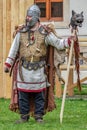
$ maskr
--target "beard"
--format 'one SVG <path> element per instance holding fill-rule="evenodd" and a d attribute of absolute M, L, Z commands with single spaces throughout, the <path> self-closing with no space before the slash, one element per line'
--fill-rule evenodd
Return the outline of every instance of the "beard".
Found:
<path fill-rule="evenodd" d="M 38 21 L 32 20 L 28 21 L 30 20 L 26 20 L 26 26 L 29 27 L 33 27 L 36 23 Z"/>

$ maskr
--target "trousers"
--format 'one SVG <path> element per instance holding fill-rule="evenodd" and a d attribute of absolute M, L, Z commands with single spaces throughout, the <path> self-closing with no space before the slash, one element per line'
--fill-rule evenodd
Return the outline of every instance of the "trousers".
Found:
<path fill-rule="evenodd" d="M 44 108 L 45 100 L 44 91 L 40 92 L 32 92 L 34 93 L 30 92 L 25 92 L 19 91 L 19 104 L 20 114 L 25 115 L 27 115 L 30 111 L 30 105 L 29 100 L 32 95 L 34 99 L 35 109 L 34 114 L 38 116 L 39 115 L 44 115 Z"/>

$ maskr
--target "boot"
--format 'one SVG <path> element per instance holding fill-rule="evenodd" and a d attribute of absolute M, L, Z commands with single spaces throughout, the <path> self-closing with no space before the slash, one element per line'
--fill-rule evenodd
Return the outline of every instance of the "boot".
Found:
<path fill-rule="evenodd" d="M 28 122 L 29 116 L 21 115 L 21 118 L 15 122 L 15 124 L 19 124 Z"/>
<path fill-rule="evenodd" d="M 35 121 L 38 123 L 44 123 L 42 115 L 35 115 Z"/>
<path fill-rule="evenodd" d="M 37 121 L 35 122 L 40 123 L 44 123 L 43 119 L 39 118 L 35 120 Z"/>

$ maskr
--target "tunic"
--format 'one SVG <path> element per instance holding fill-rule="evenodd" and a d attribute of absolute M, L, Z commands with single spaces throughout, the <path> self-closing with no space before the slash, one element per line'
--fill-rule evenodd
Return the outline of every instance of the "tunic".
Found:
<path fill-rule="evenodd" d="M 30 56 L 32 59 L 32 55 L 34 57 L 40 58 L 42 56 L 46 56 L 47 48 L 48 45 L 50 45 L 54 47 L 59 50 L 61 50 L 65 48 L 69 47 L 68 41 L 68 37 L 67 39 L 59 39 L 59 38 L 55 36 L 53 32 L 50 32 L 50 33 L 46 35 L 40 34 L 39 29 L 34 32 L 34 43 L 30 45 L 28 45 L 28 33 L 17 33 L 14 39 L 11 47 L 7 58 L 5 64 L 10 67 L 12 66 L 16 56 L 19 51 L 19 55 L 20 59 L 22 57 L 29 58 L 30 60 Z M 27 69 L 22 66 L 21 67 L 21 68 L 22 73 L 23 79 L 22 81 L 19 71 L 20 73 L 20 66 L 18 63 L 17 70 L 17 86 L 18 90 L 26 92 L 38 92 L 43 91 L 46 87 L 47 76 L 46 75 L 44 72 L 44 66 L 42 67 L 38 67 L 35 71 L 34 69 L 30 70 Z M 32 43 L 32 40 L 31 41 Z M 33 62 L 34 64 L 34 61 Z"/>

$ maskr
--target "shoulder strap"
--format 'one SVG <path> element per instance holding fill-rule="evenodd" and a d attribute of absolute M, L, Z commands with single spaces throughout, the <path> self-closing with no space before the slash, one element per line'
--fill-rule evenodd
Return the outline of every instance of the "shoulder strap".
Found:
<path fill-rule="evenodd" d="M 54 24 L 50 23 L 46 25 L 42 25 L 43 29 L 45 30 L 46 34 L 49 34 L 50 32 L 54 33 L 54 35 L 60 39 L 63 37 L 58 36 L 57 32 L 55 30 Z"/>
<path fill-rule="evenodd" d="M 45 25 L 41 25 L 39 29 L 40 33 L 45 34 L 47 35 L 48 33 L 53 32 L 55 31 L 54 26 L 54 25 L 50 23 L 51 24 Z"/>

